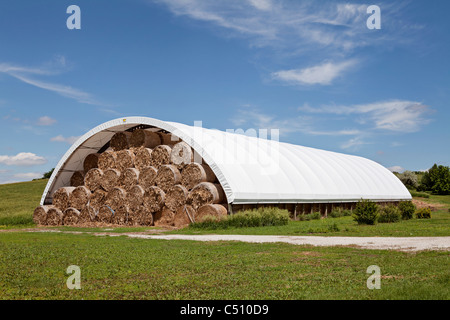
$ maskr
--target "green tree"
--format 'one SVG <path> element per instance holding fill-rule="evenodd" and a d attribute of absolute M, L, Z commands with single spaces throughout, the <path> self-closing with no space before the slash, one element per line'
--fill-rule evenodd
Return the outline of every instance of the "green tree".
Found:
<path fill-rule="evenodd" d="M 49 179 L 51 176 L 55 168 L 52 168 L 51 170 L 43 174 L 43 179 Z"/>
<path fill-rule="evenodd" d="M 421 182 L 420 189 L 425 190 L 431 191 L 436 194 L 443 195 L 450 194 L 450 168 L 446 166 L 434 164 L 432 168 L 422 176 Z"/>
<path fill-rule="evenodd" d="M 406 171 L 397 175 L 398 177 L 402 182 L 408 189 L 416 189 L 419 185 L 418 180 L 416 174 L 410 171 Z"/>

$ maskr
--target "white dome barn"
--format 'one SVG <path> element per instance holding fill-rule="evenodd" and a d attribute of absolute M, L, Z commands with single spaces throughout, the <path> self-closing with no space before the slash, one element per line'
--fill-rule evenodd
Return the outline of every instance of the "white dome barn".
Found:
<path fill-rule="evenodd" d="M 99 125 L 85 134 L 74 143 L 58 163 L 42 195 L 41 205 L 51 203 L 53 194 L 58 188 L 70 185 L 71 175 L 76 171 L 83 170 L 83 161 L 87 155 L 103 151 L 109 146 L 109 142 L 114 133 L 121 131 L 131 131 L 136 128 L 171 133 L 187 143 L 193 148 L 196 154 L 201 156 L 214 172 L 225 193 L 227 202 L 231 211 L 248 206 L 272 204 L 303 211 L 312 211 L 314 206 L 319 206 L 319 210 L 327 212 L 335 204 L 353 204 L 362 198 L 380 202 L 396 202 L 404 200 L 411 200 L 411 195 L 398 178 L 387 169 L 376 162 L 361 157 L 320 150 L 301 146 L 237 134 L 144 117 L 129 117 L 116 119 Z"/>

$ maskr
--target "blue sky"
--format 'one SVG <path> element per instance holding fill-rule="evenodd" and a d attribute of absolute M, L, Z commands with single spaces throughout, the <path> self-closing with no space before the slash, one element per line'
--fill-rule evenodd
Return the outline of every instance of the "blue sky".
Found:
<path fill-rule="evenodd" d="M 222 130 L 243 128 L 280 129 L 280 141 L 367 157 L 389 168 L 416 170 L 426 170 L 436 163 L 449 165 L 450 38 L 449 1 L 385 1 L 370 2 L 354 1 L 219 0 L 215 1 L 186 0 L 70 1 L 7 1 L 0 2 L 0 176 L 0 183 L 30 180 L 53 168 L 75 139 L 97 125 L 117 117 L 139 115 L 191 124 L 198 120 L 203 121 L 203 126 Z M 66 25 L 68 5 L 77 4 L 81 10 L 81 30 L 69 30 Z M 374 4 L 381 8 L 381 30 L 369 30 L 366 25 L 368 6 Z"/>

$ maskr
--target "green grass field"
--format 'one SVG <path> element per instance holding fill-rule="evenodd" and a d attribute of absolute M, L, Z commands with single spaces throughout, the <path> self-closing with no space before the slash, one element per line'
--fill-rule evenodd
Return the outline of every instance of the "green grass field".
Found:
<path fill-rule="evenodd" d="M 392 251 L 365 250 L 350 248 L 321 248 L 280 244 L 252 244 L 236 242 L 224 242 L 202 243 L 190 241 L 174 241 L 131 239 L 126 237 L 98 237 L 91 235 L 85 235 L 2 232 L 0 236 L 0 299 L 284 299 L 450 299 L 449 253 L 438 252 L 404 253 Z M 65 273 L 69 264 L 81 267 L 81 290 L 70 290 L 65 286 L 68 277 Z M 369 275 L 365 272 L 370 265 L 378 265 L 381 270 L 381 290 L 369 290 L 365 284 Z"/>
<path fill-rule="evenodd" d="M 365 250 L 353 248 L 296 246 L 285 244 L 255 244 L 235 242 L 210 242 L 148 240 L 119 237 L 94 236 L 88 233 L 103 231 L 118 233 L 152 230 L 157 228 L 97 228 L 55 227 L 47 229 L 75 230 L 89 232 L 84 234 L 29 232 L 19 231 L 26 227 L 33 227 L 32 212 L 37 206 L 47 180 L 0 186 L 0 299 L 442 299 L 446 300 L 450 298 L 449 256 L 447 252 L 428 252 L 410 253 L 382 250 Z M 431 196 L 427 201 L 446 204 L 441 210 L 434 212 L 431 220 L 413 220 L 392 224 L 379 224 L 375 226 L 359 226 L 349 217 L 311 221 L 291 221 L 287 226 L 217 230 L 208 233 L 309 235 L 383 236 L 449 236 L 450 198 Z M 82 290 L 69 290 L 66 286 L 67 275 L 66 270 L 69 265 L 80 265 Z M 370 265 L 378 265 L 381 269 L 381 290 L 369 290 L 365 284 L 369 275 L 365 272 Z M 184 233 L 206 233 L 208 232 L 188 229 L 169 232 Z M 335 223 L 339 230 L 330 228 Z"/>

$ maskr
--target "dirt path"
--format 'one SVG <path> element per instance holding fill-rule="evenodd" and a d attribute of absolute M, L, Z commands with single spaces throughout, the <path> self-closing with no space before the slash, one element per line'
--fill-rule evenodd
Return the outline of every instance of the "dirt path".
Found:
<path fill-rule="evenodd" d="M 331 237 L 309 236 L 294 236 L 240 235 L 160 235 L 140 233 L 112 233 L 108 232 L 92 233 L 72 231 L 66 231 L 38 229 L 30 229 L 29 232 L 52 232 L 76 234 L 92 234 L 98 236 L 126 236 L 132 238 L 147 239 L 170 240 L 207 241 L 238 241 L 252 243 L 286 243 L 296 245 L 329 246 L 339 246 L 354 247 L 363 249 L 386 250 L 393 250 L 411 252 L 430 250 L 450 251 L 450 237 Z"/>

